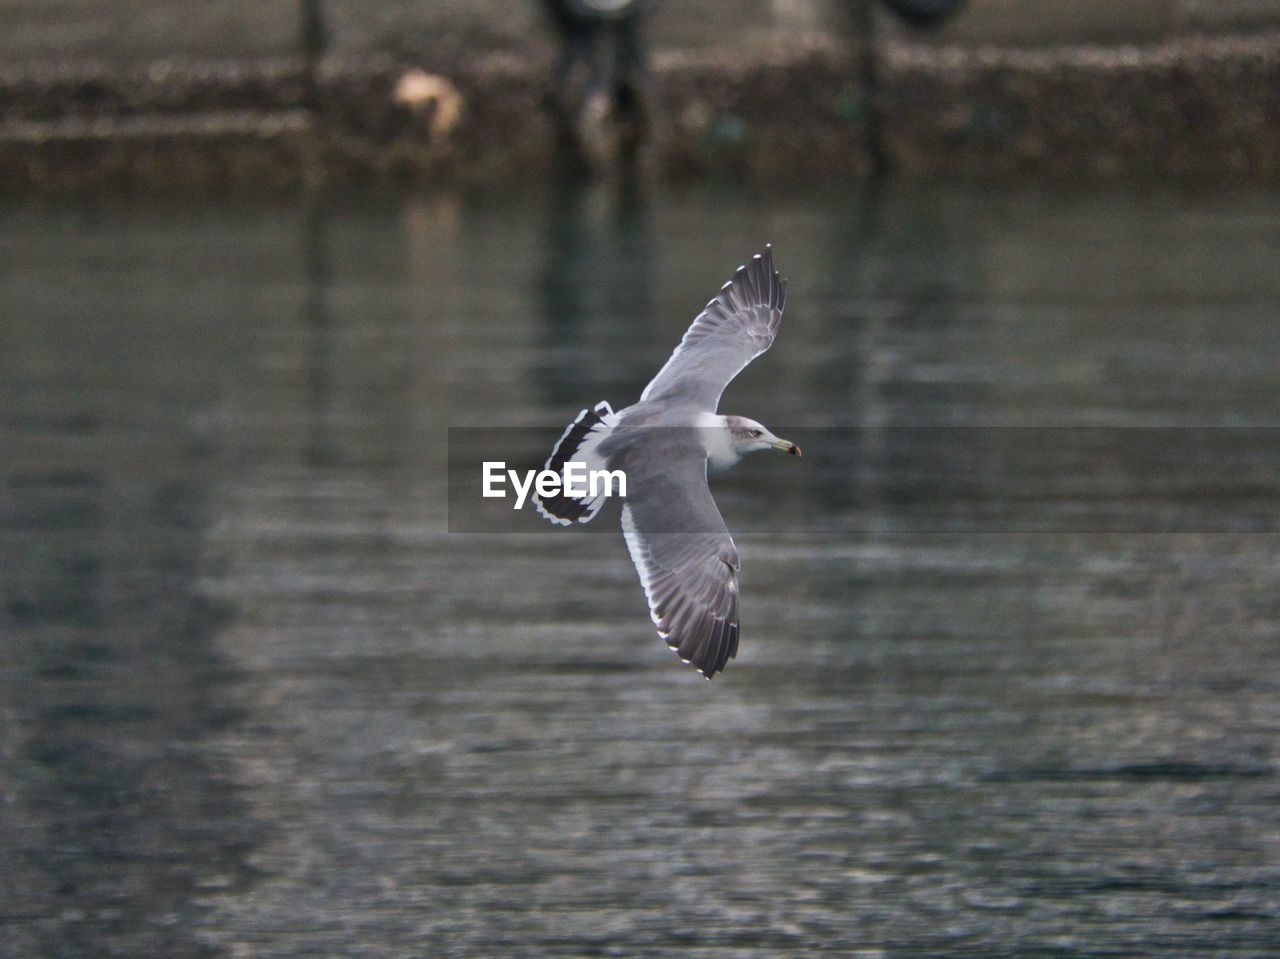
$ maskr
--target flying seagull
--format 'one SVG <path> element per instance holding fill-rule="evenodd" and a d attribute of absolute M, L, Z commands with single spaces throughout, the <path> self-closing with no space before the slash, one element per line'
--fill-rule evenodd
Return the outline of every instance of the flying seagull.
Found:
<path fill-rule="evenodd" d="M 773 344 L 785 305 L 786 287 L 774 268 L 770 246 L 733 275 L 696 318 L 670 358 L 641 394 L 640 401 L 615 413 L 606 401 L 584 411 L 566 428 L 544 467 L 563 477 L 566 462 L 582 462 L 590 469 L 622 470 L 628 480 L 621 522 L 630 556 L 639 574 L 658 635 L 709 680 L 738 652 L 738 553 L 708 487 L 707 473 L 727 470 L 749 452 L 774 449 L 800 457 L 801 449 L 750 418 L 716 414 L 722 392 L 738 373 Z M 606 493 L 598 486 L 582 499 L 565 495 L 534 497 L 539 514 L 555 524 L 588 523 L 602 507 Z"/>

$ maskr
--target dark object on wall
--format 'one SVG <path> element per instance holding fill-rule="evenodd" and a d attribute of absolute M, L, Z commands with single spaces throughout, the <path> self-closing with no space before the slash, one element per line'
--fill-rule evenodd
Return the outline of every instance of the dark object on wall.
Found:
<path fill-rule="evenodd" d="M 937 24 L 956 13 L 967 0 L 884 0 L 885 5 L 902 19 L 913 26 L 926 27 Z"/>
<path fill-rule="evenodd" d="M 647 128 L 651 82 L 641 33 L 642 21 L 655 9 L 659 0 L 542 0 L 561 37 L 562 47 L 550 100 L 564 145 L 590 164 L 600 165 L 633 155 Z"/>
<path fill-rule="evenodd" d="M 656 4 L 656 0 L 546 0 L 547 6 L 553 9 L 553 15 L 559 16 L 561 11 L 566 16 L 580 21 L 619 20 L 631 19 L 649 13 Z"/>

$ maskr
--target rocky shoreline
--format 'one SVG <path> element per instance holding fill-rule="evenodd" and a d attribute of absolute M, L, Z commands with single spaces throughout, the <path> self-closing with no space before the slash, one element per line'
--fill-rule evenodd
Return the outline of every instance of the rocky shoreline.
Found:
<path fill-rule="evenodd" d="M 725 51 L 655 56 L 651 134 L 641 161 L 658 177 L 731 174 L 761 179 L 866 176 L 876 153 L 899 176 L 1271 179 L 1280 174 L 1280 34 L 1192 38 L 1139 46 L 1034 49 L 937 47 L 894 40 L 875 53 L 875 89 L 867 97 L 857 51 L 844 44 L 813 44 L 749 58 Z M 546 176 L 558 163 L 555 130 L 548 108 L 550 51 L 540 48 L 525 55 L 503 50 L 474 57 L 325 63 L 311 97 L 301 61 L 284 59 L 222 64 L 156 64 L 129 73 L 82 67 L 0 73 L 0 190 L 9 194 L 114 187 L 153 189 L 275 189 L 328 183 L 375 182 L 453 185 L 488 184 Z"/>

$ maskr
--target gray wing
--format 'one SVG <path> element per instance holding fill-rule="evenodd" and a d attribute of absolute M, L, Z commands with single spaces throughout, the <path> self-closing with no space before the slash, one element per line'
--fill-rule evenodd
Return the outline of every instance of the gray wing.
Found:
<path fill-rule="evenodd" d="M 715 411 L 725 386 L 752 360 L 768 349 L 774 340 L 785 305 L 786 286 L 774 268 L 771 247 L 767 245 L 764 252 L 753 257 L 749 264 L 742 266 L 696 318 L 667 362 L 642 393 L 641 402 L 666 397 L 694 404 L 701 410 Z"/>
<path fill-rule="evenodd" d="M 708 680 L 724 667 L 728 659 L 735 657 L 738 646 L 738 554 L 707 484 L 704 452 L 691 441 L 677 452 L 668 446 L 662 469 L 637 478 L 628 472 L 629 481 L 644 479 L 629 490 L 622 514 L 622 527 L 628 549 L 639 574 L 657 633 L 686 661 L 694 665 Z"/>

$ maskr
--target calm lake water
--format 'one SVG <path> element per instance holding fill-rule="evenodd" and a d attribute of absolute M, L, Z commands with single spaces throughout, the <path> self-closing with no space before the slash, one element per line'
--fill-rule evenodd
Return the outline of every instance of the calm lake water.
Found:
<path fill-rule="evenodd" d="M 603 185 L 534 196 L 319 200 L 274 205 L 164 201 L 11 203 L 0 211 L 0 953 L 20 957 L 280 957 L 1273 956 L 1280 953 L 1280 543 L 1273 429 L 1280 425 L 1280 192 L 1119 188 L 1077 193 L 950 188 L 784 194 L 705 187 L 656 192 Z M 632 402 L 706 298 L 766 239 L 791 286 L 777 346 L 730 387 L 724 407 L 805 434 L 806 457 L 749 460 L 714 488 L 743 557 L 741 655 L 711 684 L 680 664 L 654 635 L 612 512 L 602 531 L 449 532 L 447 427 L 536 427 L 549 444 L 585 404 Z M 1178 438 L 1240 432 L 1239 469 Z"/>

